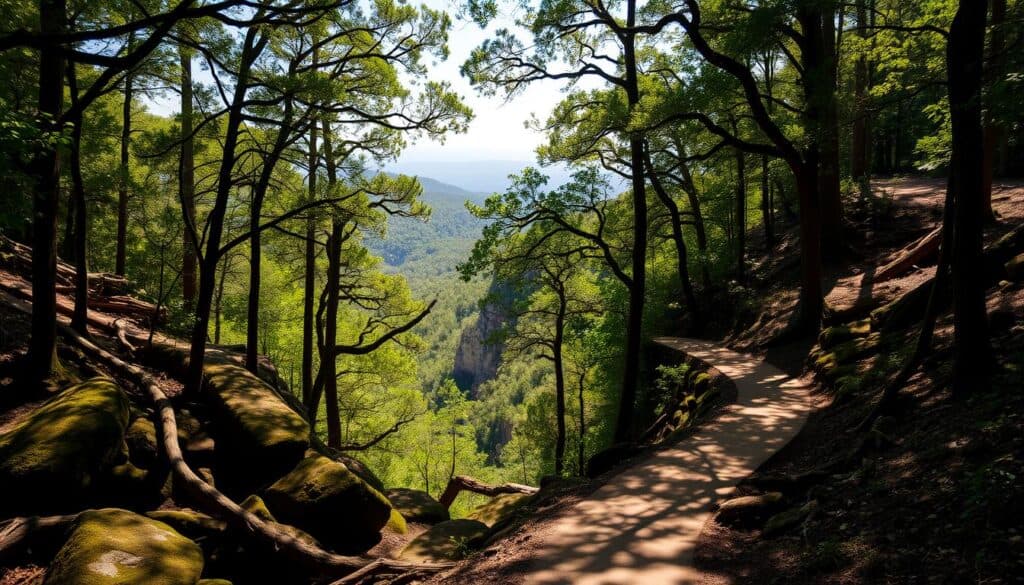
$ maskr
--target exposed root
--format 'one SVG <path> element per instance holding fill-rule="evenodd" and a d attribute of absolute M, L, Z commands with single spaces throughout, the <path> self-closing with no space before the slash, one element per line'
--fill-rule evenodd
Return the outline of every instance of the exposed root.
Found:
<path fill-rule="evenodd" d="M 62 530 L 77 519 L 78 514 L 63 515 L 42 517 L 38 516 L 11 518 L 0 523 L 0 560 L 4 559 L 22 544 L 41 533 L 57 530 Z"/>
<path fill-rule="evenodd" d="M 536 494 L 540 488 L 514 483 L 508 483 L 497 485 L 488 484 L 468 476 L 455 476 L 449 482 L 439 500 L 442 506 L 448 509 L 462 490 L 492 497 L 501 494 L 517 493 L 529 495 Z"/>

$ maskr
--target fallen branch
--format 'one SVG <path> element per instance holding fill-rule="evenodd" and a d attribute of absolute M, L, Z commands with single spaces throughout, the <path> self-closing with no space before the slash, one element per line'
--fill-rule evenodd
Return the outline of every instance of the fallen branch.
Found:
<path fill-rule="evenodd" d="M 942 239 L 942 227 L 940 226 L 904 249 L 896 258 L 878 270 L 874 277 L 875 282 L 881 282 L 901 276 L 915 266 L 920 264 L 929 259 L 937 253 Z"/>
<path fill-rule="evenodd" d="M 448 509 L 462 490 L 492 497 L 501 494 L 517 493 L 529 495 L 537 494 L 539 488 L 520 484 L 508 483 L 497 485 L 488 484 L 468 476 L 455 476 L 449 482 L 439 500 L 442 506 Z"/>
<path fill-rule="evenodd" d="M 78 514 L 42 517 L 38 516 L 11 518 L 0 523 L 0 560 L 4 559 L 20 544 L 30 537 L 51 529 L 62 530 L 77 519 Z"/>

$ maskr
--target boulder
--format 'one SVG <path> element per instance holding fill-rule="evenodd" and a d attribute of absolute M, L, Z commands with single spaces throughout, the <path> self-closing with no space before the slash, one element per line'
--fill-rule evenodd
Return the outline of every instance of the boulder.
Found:
<path fill-rule="evenodd" d="M 407 521 L 433 525 L 450 519 L 449 511 L 428 493 L 423 491 L 405 488 L 396 488 L 385 491 L 385 494 L 393 507 L 398 510 Z"/>
<path fill-rule="evenodd" d="M 487 525 L 473 519 L 457 519 L 439 523 L 414 539 L 400 552 L 398 559 L 413 562 L 440 562 L 464 559 L 477 546 L 482 542 L 489 529 Z"/>
<path fill-rule="evenodd" d="M 210 539 L 222 533 L 227 527 L 226 523 L 202 513 L 187 509 L 179 510 L 159 510 L 146 512 L 145 516 L 163 523 L 171 527 L 178 532 L 193 540 Z"/>
<path fill-rule="evenodd" d="M 140 416 L 133 421 L 126 430 L 125 439 L 129 452 L 129 459 L 135 465 L 143 469 L 151 469 L 158 460 L 160 452 L 155 425 L 150 419 Z"/>
<path fill-rule="evenodd" d="M 243 368 L 227 364 L 211 364 L 204 368 L 205 392 L 214 407 L 218 431 L 217 450 L 222 467 L 237 472 L 230 475 L 247 483 L 260 484 L 278 477 L 296 465 L 303 457 L 309 445 L 309 427 L 305 420 L 291 409 L 270 386 Z"/>
<path fill-rule="evenodd" d="M 495 525 L 508 517 L 512 514 L 520 507 L 533 497 L 526 494 L 511 493 L 513 494 L 500 494 L 492 498 L 487 502 L 475 508 L 471 513 L 467 515 L 467 518 L 479 521 L 490 527 Z"/>
<path fill-rule="evenodd" d="M 871 332 L 871 319 L 864 319 L 848 323 L 827 328 L 822 331 L 818 338 L 819 346 L 823 349 L 829 349 L 839 344 L 857 338 L 867 337 Z"/>
<path fill-rule="evenodd" d="M 197 585 L 232 585 L 232 582 L 225 579 L 202 579 L 195 584 Z"/>
<path fill-rule="evenodd" d="M 719 523 L 731 527 L 749 527 L 754 526 L 765 520 L 779 510 L 783 504 L 783 495 L 779 492 L 771 492 L 764 494 L 738 497 L 725 501 L 720 506 L 716 518 Z"/>
<path fill-rule="evenodd" d="M 128 424 L 129 408 L 127 399 L 113 381 L 105 378 L 96 378 L 69 388 L 34 411 L 7 433 L 0 435 L 0 483 L 4 497 L 0 499 L 0 515 L 14 507 L 19 514 L 45 514 L 73 510 L 98 477 L 105 474 L 117 463 L 123 463 L 124 437 Z"/>
<path fill-rule="evenodd" d="M 134 585 L 194 585 L 200 578 L 204 564 L 203 554 L 199 546 L 162 522 L 124 510 L 112 509 L 88 510 L 80 514 L 71 529 L 68 539 L 57 554 L 46 574 L 44 585 L 120 585 L 130 583 Z"/>
<path fill-rule="evenodd" d="M 299 527 L 330 546 L 347 550 L 356 550 L 370 546 L 379 539 L 379 531 L 390 519 L 391 507 L 387 499 L 340 463 L 323 456 L 316 455 L 302 460 L 292 471 L 265 490 L 263 500 L 279 521 Z"/>

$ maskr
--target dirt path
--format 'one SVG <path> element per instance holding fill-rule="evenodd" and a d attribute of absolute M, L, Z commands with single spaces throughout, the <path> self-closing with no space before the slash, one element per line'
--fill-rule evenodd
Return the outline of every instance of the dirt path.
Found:
<path fill-rule="evenodd" d="M 786 444 L 799 431 L 812 407 L 807 384 L 756 358 L 721 348 L 705 341 L 677 338 L 659 338 L 654 341 L 679 350 L 710 363 L 735 382 L 738 393 L 737 402 L 724 408 L 721 416 L 675 447 L 660 452 L 623 471 L 545 530 L 531 546 L 532 558 L 522 566 L 522 582 L 532 584 L 602 585 L 650 583 L 669 585 L 700 582 L 700 575 L 693 567 L 693 553 L 699 535 L 714 503 L 730 493 L 735 485 Z"/>

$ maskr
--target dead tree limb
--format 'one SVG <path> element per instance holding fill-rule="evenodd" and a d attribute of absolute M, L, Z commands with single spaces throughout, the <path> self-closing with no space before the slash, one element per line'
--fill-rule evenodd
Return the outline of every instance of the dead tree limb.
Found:
<path fill-rule="evenodd" d="M 0 523 L 0 560 L 7 558 L 20 545 L 32 537 L 48 531 L 61 531 L 77 519 L 78 513 L 77 514 L 63 515 L 42 517 L 38 516 L 11 518 Z"/>
<path fill-rule="evenodd" d="M 497 485 L 488 484 L 468 476 L 455 476 L 449 482 L 439 500 L 442 506 L 448 509 L 462 490 L 492 497 L 501 494 L 517 493 L 529 495 L 536 494 L 540 488 L 514 483 L 508 483 Z"/>
<path fill-rule="evenodd" d="M 911 268 L 928 260 L 937 254 L 942 238 L 942 227 L 940 226 L 901 251 L 897 257 L 878 270 L 874 278 L 876 283 L 896 278 L 908 272 Z"/>

